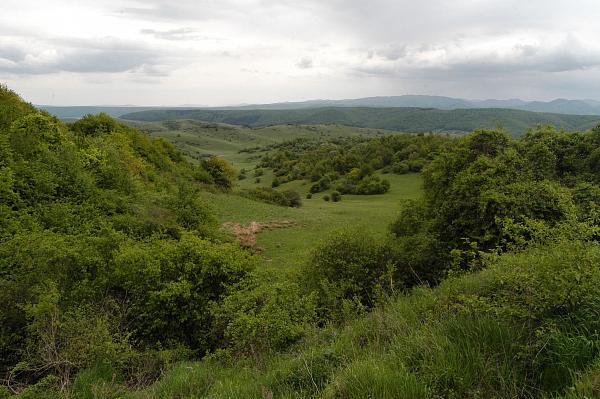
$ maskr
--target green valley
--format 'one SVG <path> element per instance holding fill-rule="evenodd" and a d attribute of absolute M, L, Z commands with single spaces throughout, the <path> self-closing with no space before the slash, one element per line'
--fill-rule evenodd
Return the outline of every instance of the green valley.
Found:
<path fill-rule="evenodd" d="M 102 113 L 66 123 L 30 105 L 4 86 L 0 96 L 0 398 L 30 399 L 279 398 L 591 398 L 600 393 L 600 343 L 598 317 L 600 310 L 600 128 L 581 124 L 580 131 L 568 132 L 534 124 L 518 139 L 496 126 L 477 126 L 467 135 L 460 128 L 429 135 L 331 124 L 248 127 L 196 120 L 190 115 L 169 115 L 169 120 L 122 122 Z"/>

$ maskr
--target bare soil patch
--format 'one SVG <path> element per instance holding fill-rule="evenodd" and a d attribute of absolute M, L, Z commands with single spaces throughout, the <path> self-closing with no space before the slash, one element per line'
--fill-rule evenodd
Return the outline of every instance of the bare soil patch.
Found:
<path fill-rule="evenodd" d="M 296 222 L 291 220 L 279 220 L 281 221 L 261 222 L 252 221 L 247 225 L 243 225 L 239 223 L 231 222 L 227 222 L 222 225 L 222 229 L 233 234 L 242 247 L 248 248 L 259 253 L 262 252 L 262 248 L 256 245 L 256 238 L 258 233 L 263 230 L 271 230 L 291 227 L 297 224 Z"/>

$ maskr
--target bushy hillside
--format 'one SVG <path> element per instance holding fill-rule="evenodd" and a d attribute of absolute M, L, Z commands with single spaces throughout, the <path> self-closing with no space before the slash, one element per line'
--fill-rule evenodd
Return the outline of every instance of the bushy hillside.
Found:
<path fill-rule="evenodd" d="M 169 143 L 162 139 L 151 139 L 103 114 L 88 116 L 69 126 L 23 102 L 10 90 L 0 86 L 0 361 L 0 373 L 5 384 L 14 392 L 47 377 L 66 387 L 79 370 L 101 363 L 109 364 L 130 381 L 158 371 L 166 356 L 185 358 L 191 353 L 203 353 L 218 345 L 220 333 L 212 321 L 211 306 L 226 294 L 230 286 L 244 278 L 255 265 L 251 255 L 223 239 L 209 205 L 198 197 L 200 189 L 229 190 L 234 176 L 231 167 L 222 158 L 207 159 L 200 165 L 192 165 Z"/>
<path fill-rule="evenodd" d="M 527 129 L 539 124 L 544 125 L 552 125 L 565 130 L 585 130 L 594 126 L 600 117 L 541 113 L 504 109 L 470 109 L 442 110 L 429 108 L 323 108 L 292 110 L 161 110 L 138 112 L 123 115 L 121 119 L 144 121 L 159 121 L 181 119 L 190 119 L 208 122 L 215 122 L 254 127 L 288 124 L 340 124 L 350 126 L 384 129 L 415 133 L 424 132 L 455 132 L 466 133 L 478 128 L 494 128 L 501 126 L 514 135 L 522 135 Z"/>
<path fill-rule="evenodd" d="M 167 141 L 151 138 L 100 113 L 68 126 L 22 102 L 13 92 L 1 88 L 0 163 L 0 398 L 209 398 L 585 398 L 598 396 L 600 285 L 600 126 L 583 133 L 565 133 L 547 127 L 533 129 L 518 141 L 501 130 L 479 129 L 464 137 L 422 136 L 390 136 L 374 139 L 343 139 L 332 153 L 329 143 L 300 141 L 275 145 L 280 156 L 272 168 L 286 173 L 307 172 L 324 157 L 343 167 L 397 157 L 397 163 L 422 160 L 423 196 L 392 204 L 375 199 L 363 205 L 397 207 L 397 217 L 383 216 L 389 224 L 388 234 L 375 234 L 365 225 L 333 230 L 308 252 L 291 252 L 278 257 L 280 264 L 257 268 L 258 256 L 229 241 L 217 228 L 215 213 L 203 198 L 211 198 L 222 212 L 229 206 L 246 220 L 251 220 L 238 205 L 247 200 L 232 193 L 235 175 L 227 160 L 213 157 L 191 164 Z M 275 205 L 262 204 L 262 215 L 271 215 Z M 319 214 L 316 221 L 324 225 L 334 220 Z M 329 213 L 342 212 L 330 202 Z M 305 153 L 291 154 L 302 145 Z M 295 179 L 281 185 L 302 184 Z"/>

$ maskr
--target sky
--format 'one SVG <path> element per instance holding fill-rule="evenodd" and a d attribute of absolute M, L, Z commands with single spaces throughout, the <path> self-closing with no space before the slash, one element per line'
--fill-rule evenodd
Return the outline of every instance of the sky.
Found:
<path fill-rule="evenodd" d="M 600 0 L 410 0 L 128 0 L 2 0 L 0 19 L 0 81 L 33 103 L 51 105 L 230 105 L 316 99 L 336 99 L 411 94 L 440 95 L 471 99 L 503 99 L 548 100 L 559 98 L 600 100 Z"/>

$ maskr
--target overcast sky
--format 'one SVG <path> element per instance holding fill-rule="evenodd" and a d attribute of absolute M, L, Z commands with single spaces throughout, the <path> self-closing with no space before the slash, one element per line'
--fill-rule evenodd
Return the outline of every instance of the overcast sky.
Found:
<path fill-rule="evenodd" d="M 194 105 L 216 105 L 412 94 L 442 95 L 472 99 L 513 98 L 549 100 L 559 98 L 600 99 L 600 0 L 419 0 L 143 0 L 118 1 L 114 0 L 2 0 L 0 19 L 0 80 L 35 104 L 70 105 L 83 104 Z"/>

